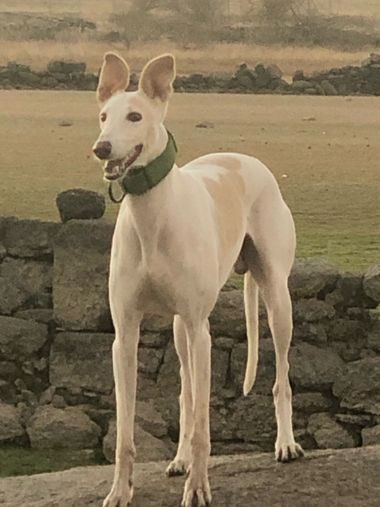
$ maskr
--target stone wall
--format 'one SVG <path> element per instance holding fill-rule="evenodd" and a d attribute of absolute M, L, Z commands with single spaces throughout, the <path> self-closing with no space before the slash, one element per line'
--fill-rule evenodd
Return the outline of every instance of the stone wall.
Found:
<path fill-rule="evenodd" d="M 113 330 L 107 302 L 107 273 L 113 225 L 103 220 L 70 220 L 62 224 L 3 217 L 0 223 L 0 445 L 11 443 L 33 447 L 102 448 L 107 459 L 112 460 L 115 434 L 115 409 L 111 357 Z M 380 301 L 380 264 L 369 269 L 364 275 L 343 273 L 322 259 L 297 260 L 289 281 L 294 304 L 295 331 L 290 356 L 290 376 L 294 392 L 294 422 L 297 438 L 306 448 L 351 447 L 380 442 L 380 322 L 375 309 Z M 275 363 L 273 347 L 264 312 L 261 307 L 260 357 L 257 381 L 251 394 L 244 399 L 242 391 L 246 354 L 246 342 L 242 292 L 231 280 L 222 292 L 210 320 L 213 339 L 212 364 L 211 434 L 214 454 L 255 450 L 272 451 L 275 437 L 275 421 L 271 390 L 274 381 Z M 178 435 L 178 417 L 179 371 L 171 334 L 171 323 L 165 319 L 151 316 L 144 321 L 138 359 L 139 372 L 136 437 L 140 460 L 167 459 L 172 455 Z"/>
<path fill-rule="evenodd" d="M 275 65 L 265 66 L 259 62 L 254 68 L 244 63 L 239 66 L 233 75 L 199 74 L 194 74 L 186 76 L 177 76 L 174 85 L 176 91 L 183 92 L 245 93 L 268 94 L 347 95 L 380 95 L 380 54 L 372 54 L 359 66 L 347 66 L 340 68 L 334 68 L 324 72 L 317 72 L 311 75 L 305 75 L 301 69 L 295 73 L 291 82 L 286 81 L 280 68 Z M 0 89 L 20 89 L 95 90 L 97 85 L 97 76 L 86 72 L 86 63 L 51 61 L 45 71 L 39 72 L 33 71 L 30 67 L 10 61 L 7 66 L 0 67 Z M 131 77 L 131 90 L 136 88 L 138 78 L 134 73 Z"/>

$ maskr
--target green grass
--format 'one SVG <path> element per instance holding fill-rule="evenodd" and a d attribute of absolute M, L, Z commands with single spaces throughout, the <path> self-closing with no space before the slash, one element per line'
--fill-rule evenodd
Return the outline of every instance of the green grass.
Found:
<path fill-rule="evenodd" d="M 172 102 L 167 124 L 175 134 L 179 147 L 179 164 L 184 163 L 199 155 L 214 151 L 234 151 L 252 154 L 267 164 L 277 178 L 285 198 L 293 212 L 297 227 L 299 256 L 323 255 L 344 269 L 352 271 L 364 270 L 371 264 L 379 261 L 380 233 L 380 208 L 378 204 L 380 183 L 380 144 L 378 140 L 378 117 L 373 113 L 379 109 L 380 98 L 368 97 L 310 97 L 194 94 L 176 94 Z M 42 92 L 0 91 L 0 137 L 2 141 L 0 164 L 2 184 L 0 188 L 0 214 L 51 220 L 59 220 L 54 201 L 58 192 L 72 187 L 83 187 L 105 192 L 101 169 L 91 156 L 91 147 L 98 134 L 97 111 L 94 94 L 86 92 Z M 212 121 L 216 127 L 208 129 L 199 129 L 194 126 L 202 120 Z M 114 220 L 117 208 L 108 202 L 107 216 Z M 70 119 L 74 124 L 70 127 L 59 127 L 61 119 Z"/>
<path fill-rule="evenodd" d="M 0 477 L 20 475 L 30 475 L 40 473 L 44 473 L 62 470 L 78 466 L 85 466 L 103 464 L 104 460 L 100 451 L 95 451 L 91 450 L 85 451 L 44 449 L 40 450 L 9 446 L 0 448 Z"/>

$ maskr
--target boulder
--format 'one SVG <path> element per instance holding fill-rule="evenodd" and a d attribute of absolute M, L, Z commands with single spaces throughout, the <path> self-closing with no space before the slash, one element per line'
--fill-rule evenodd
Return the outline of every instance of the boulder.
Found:
<path fill-rule="evenodd" d="M 0 443 L 12 441 L 20 437 L 24 436 L 25 432 L 20 422 L 20 415 L 18 409 L 14 406 L 3 403 L 0 400 Z"/>
<path fill-rule="evenodd" d="M 35 412 L 28 422 L 27 430 L 30 440 L 32 448 L 49 449 L 83 449 L 97 447 L 101 431 L 99 427 L 84 413 L 76 408 L 69 408 L 63 409 L 55 408 L 50 405 L 45 405 L 37 408 Z"/>
<path fill-rule="evenodd" d="M 369 348 L 377 352 L 380 352 L 380 319 L 376 319 L 374 323 L 373 323 L 369 332 L 368 331 L 367 340 L 367 344 Z"/>
<path fill-rule="evenodd" d="M 114 338 L 113 334 L 61 332 L 56 335 L 52 344 L 50 354 L 50 384 L 55 387 L 64 388 L 78 388 L 101 393 L 110 393 L 113 387 L 112 358 L 112 345 Z"/>
<path fill-rule="evenodd" d="M 167 460 L 173 456 L 173 447 L 168 443 L 157 438 L 156 438 L 146 431 L 145 432 L 139 424 L 135 424 L 134 438 L 136 449 L 136 462 L 145 462 Z M 116 425 L 115 420 L 112 420 L 109 425 L 108 431 L 103 440 L 103 453 L 107 460 L 112 463 L 115 459 L 116 437 Z"/>
<path fill-rule="evenodd" d="M 298 393 L 293 396 L 293 410 L 300 411 L 308 414 L 311 413 L 325 411 L 331 408 L 333 404 L 333 400 L 321 393 L 315 392 L 306 392 L 304 393 Z"/>
<path fill-rule="evenodd" d="M 28 294 L 20 288 L 14 285 L 10 280 L 0 277 L 0 314 L 6 315 L 10 315 L 22 307 L 25 306 L 28 300 Z"/>
<path fill-rule="evenodd" d="M 332 96 L 337 96 L 338 94 L 338 93 L 335 87 L 332 83 L 327 80 L 322 80 L 320 84 L 320 85 L 323 89 L 325 93 L 325 95 Z"/>
<path fill-rule="evenodd" d="M 233 434 L 233 438 L 249 442 L 260 443 L 262 446 L 266 441 L 272 449 L 276 434 L 276 426 L 275 411 L 272 396 L 266 396 L 257 394 L 253 391 L 249 396 L 240 398 L 232 402 L 230 408 L 227 419 L 229 425 Z M 214 439 L 220 440 L 219 437 Z M 216 436 L 214 431 L 214 438 Z"/>
<path fill-rule="evenodd" d="M 246 330 L 243 295 L 241 290 L 228 290 L 220 293 L 218 300 L 210 316 L 210 330 L 212 335 L 215 336 L 221 335 L 241 339 L 246 336 Z"/>
<path fill-rule="evenodd" d="M 259 356 L 257 373 L 255 383 L 252 391 L 257 394 L 262 394 L 271 395 L 275 379 L 275 357 L 272 339 L 262 339 L 259 343 Z M 247 343 L 239 344 L 234 347 L 231 354 L 231 360 L 230 375 L 233 382 L 239 391 L 242 392 L 247 360 Z"/>
<path fill-rule="evenodd" d="M 364 275 L 363 286 L 365 293 L 369 297 L 377 303 L 380 303 L 380 264 L 376 264 L 368 269 Z"/>
<path fill-rule="evenodd" d="M 227 379 L 227 375 L 229 370 L 229 366 L 230 354 L 228 351 L 219 349 L 212 347 L 211 354 L 211 389 L 212 393 L 217 393 L 221 391 L 224 387 L 226 383 Z"/>
<path fill-rule="evenodd" d="M 332 419 L 328 413 L 317 413 L 310 416 L 307 428 L 308 433 L 312 435 L 320 449 L 325 449 L 332 448 L 337 449 L 353 447 L 355 446 L 355 440 L 348 431 Z"/>
<path fill-rule="evenodd" d="M 61 219 L 64 223 L 71 219 L 97 219 L 103 217 L 105 210 L 105 200 L 104 196 L 96 192 L 79 188 L 75 189 L 72 189 L 62 192 L 57 195 L 56 202 Z"/>
<path fill-rule="evenodd" d="M 9 255 L 16 257 L 33 257 L 37 258 L 41 257 L 52 256 L 53 252 L 53 240 L 60 227 L 59 224 L 51 222 L 44 222 L 37 220 L 18 219 L 11 217 L 3 220 L 4 224 L 0 229 L 3 235 L 2 242 Z"/>
<path fill-rule="evenodd" d="M 335 316 L 335 311 L 333 307 L 324 301 L 313 298 L 309 299 L 301 299 L 295 302 L 293 306 L 293 315 L 295 322 L 300 322 L 304 321 L 311 322 L 317 322 L 326 319 L 331 319 Z"/>
<path fill-rule="evenodd" d="M 310 298 L 326 294 L 334 289 L 340 276 L 339 270 L 334 266 L 328 263 L 324 258 L 314 258 L 296 259 L 289 278 L 289 287 L 292 297 L 296 299 L 303 298 Z"/>
<path fill-rule="evenodd" d="M 164 350 L 160 349 L 151 348 L 139 347 L 138 354 L 138 366 L 139 372 L 150 375 L 154 377 L 158 372 L 160 366 L 164 355 Z"/>
<path fill-rule="evenodd" d="M 98 220 L 72 220 L 63 225 L 59 234 L 55 239 L 53 295 L 54 305 L 54 317 L 58 324 L 68 330 L 109 331 L 113 330 L 108 301 L 108 279 L 110 251 L 114 225 Z"/>
<path fill-rule="evenodd" d="M 154 403 L 154 400 L 138 400 L 136 404 L 136 421 L 142 429 L 157 438 L 161 438 L 166 436 L 168 431 L 168 427 L 161 415 L 157 410 Z"/>
<path fill-rule="evenodd" d="M 49 61 L 47 68 L 48 72 L 53 73 L 61 73 L 65 74 L 78 73 L 84 73 L 86 69 L 86 63 L 82 62 L 78 62 L 66 61 L 57 60 L 55 61 Z"/>
<path fill-rule="evenodd" d="M 43 306 L 50 301 L 49 296 L 52 290 L 52 277 L 53 271 L 50 263 L 32 259 L 16 259 L 7 257 L 0 265 L 0 276 L 5 282 L 9 286 L 16 288 L 23 293 L 22 299 L 24 304 L 28 306 L 39 307 Z"/>
<path fill-rule="evenodd" d="M 333 386 L 333 392 L 335 396 L 341 399 L 341 407 L 353 410 L 360 410 L 371 414 L 380 415 L 380 357 L 367 357 L 367 358 L 346 364 L 344 368 L 339 371 Z"/>
<path fill-rule="evenodd" d="M 0 316 L 0 354 L 6 358 L 20 361 L 23 359 L 29 359 L 32 354 L 38 351 L 44 345 L 48 338 L 48 330 L 46 325 L 30 321 L 4 316 Z"/>
<path fill-rule="evenodd" d="M 365 428 L 361 431 L 363 446 L 374 445 L 376 445 L 380 443 L 380 426 L 379 424 L 373 427 Z"/>
<path fill-rule="evenodd" d="M 290 379 L 298 388 L 302 388 L 315 390 L 331 386 L 338 377 L 343 368 L 344 364 L 342 360 L 334 350 L 325 348 L 323 349 L 310 344 L 301 342 L 291 347 L 289 356 L 290 370 Z"/>

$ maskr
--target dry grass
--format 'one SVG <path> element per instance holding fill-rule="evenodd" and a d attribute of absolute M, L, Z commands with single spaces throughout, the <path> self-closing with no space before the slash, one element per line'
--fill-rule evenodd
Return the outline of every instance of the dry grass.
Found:
<path fill-rule="evenodd" d="M 199 155 L 214 151 L 238 151 L 255 155 L 272 169 L 295 216 L 298 233 L 298 255 L 325 255 L 346 269 L 359 270 L 378 260 L 380 241 L 379 227 L 380 211 L 378 204 L 380 145 L 378 141 L 378 117 L 372 113 L 379 108 L 379 98 L 307 97 L 237 95 L 177 94 L 169 111 L 168 125 L 175 134 L 179 145 L 179 164 L 183 163 Z M 93 92 L 24 92 L 2 91 L 0 95 L 0 139 L 6 139 L 6 149 L 2 149 L 0 200 L 0 214 L 13 214 L 23 217 L 58 219 L 54 203 L 57 192 L 74 187 L 83 187 L 105 192 L 99 165 L 92 160 L 91 146 L 98 134 L 97 109 Z M 203 120 L 213 121 L 216 127 L 206 130 L 195 128 L 196 123 Z M 74 126 L 64 128 L 57 125 L 62 118 L 72 119 Z M 108 211 L 113 217 L 117 208 L 108 204 Z"/>
<path fill-rule="evenodd" d="M 76 61 L 85 61 L 90 71 L 94 72 L 98 70 L 104 52 L 112 49 L 121 52 L 127 59 L 133 70 L 139 71 L 148 59 L 160 53 L 168 51 L 173 52 L 177 58 L 178 72 L 184 74 L 196 72 L 232 73 L 236 68 L 238 64 L 244 61 L 252 65 L 261 62 L 266 64 L 275 63 L 283 70 L 285 76 L 289 77 L 298 69 L 302 69 L 308 73 L 344 65 L 358 64 L 367 57 L 370 49 L 354 52 L 346 52 L 330 49 L 271 46 L 267 47 L 243 44 L 212 44 L 199 48 L 181 49 L 169 43 L 162 42 L 158 45 L 153 43 L 141 44 L 133 47 L 129 50 L 122 44 L 91 42 L 62 42 L 44 41 L 28 42 L 0 41 L 0 66 L 12 60 L 29 65 L 38 70 L 43 70 L 51 59 L 72 59 Z"/>

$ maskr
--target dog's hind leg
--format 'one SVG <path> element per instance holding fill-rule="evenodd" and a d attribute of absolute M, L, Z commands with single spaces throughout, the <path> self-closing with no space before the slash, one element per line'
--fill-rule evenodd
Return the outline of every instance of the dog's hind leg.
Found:
<path fill-rule="evenodd" d="M 180 316 L 176 314 L 173 324 L 174 340 L 175 346 L 180 362 L 181 392 L 179 401 L 180 405 L 180 435 L 177 453 L 174 459 L 169 465 L 166 472 L 169 477 L 178 475 L 182 475 L 186 473 L 190 464 L 191 458 L 191 447 L 190 440 L 193 427 L 193 401 L 191 381 L 191 360 L 185 326 Z"/>
<path fill-rule="evenodd" d="M 292 305 L 288 287 L 288 278 L 294 258 L 295 244 L 295 234 L 293 221 L 290 213 L 283 201 L 278 199 L 278 193 L 274 191 L 273 195 L 269 195 L 260 205 L 260 213 L 253 214 L 250 221 L 248 233 L 251 239 L 245 245 L 244 259 L 258 285 L 267 310 L 268 320 L 274 343 L 276 359 L 276 378 L 273 390 L 277 427 L 277 437 L 275 447 L 276 460 L 281 461 L 288 461 L 302 455 L 302 448 L 295 442 L 292 423 L 292 392 L 288 376 L 289 367 L 288 354 L 292 336 Z"/>

